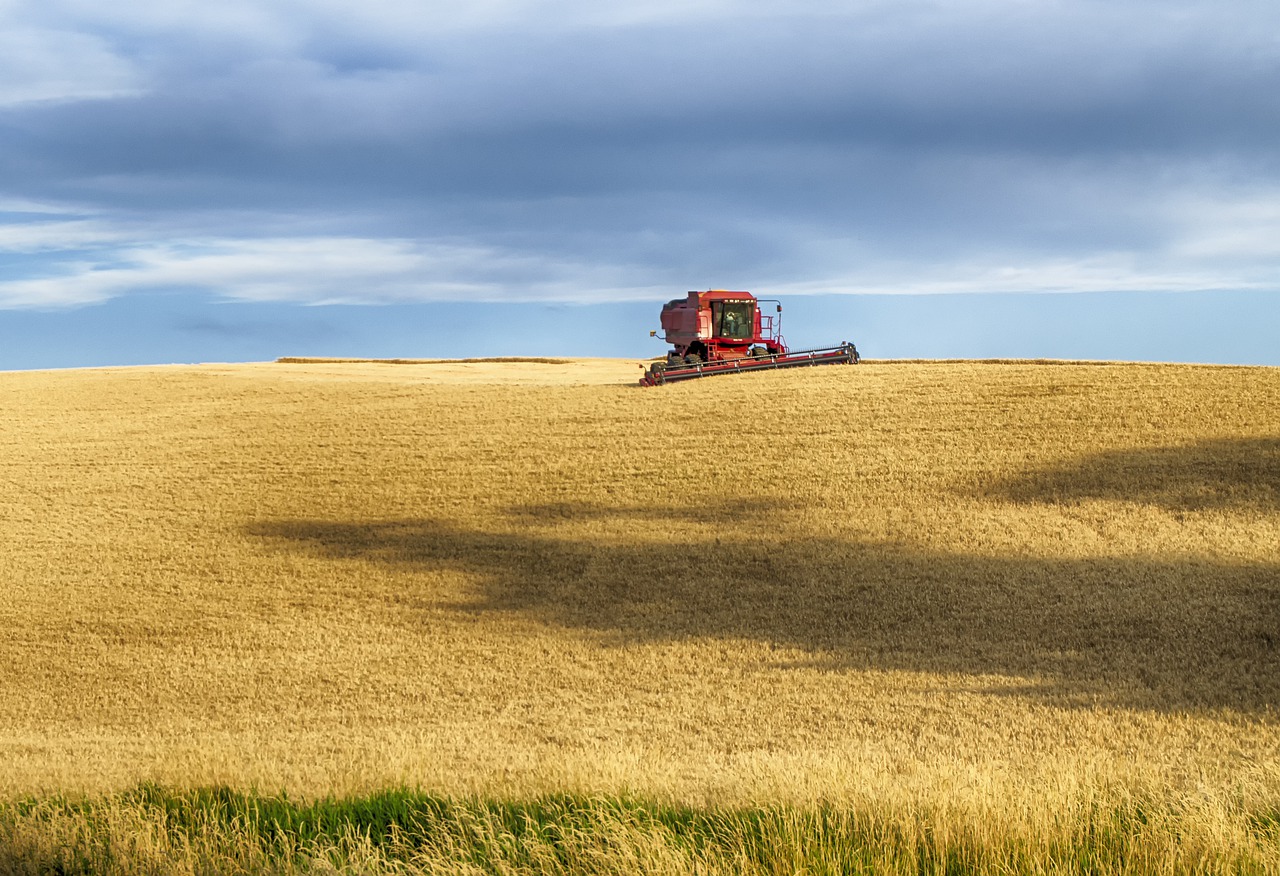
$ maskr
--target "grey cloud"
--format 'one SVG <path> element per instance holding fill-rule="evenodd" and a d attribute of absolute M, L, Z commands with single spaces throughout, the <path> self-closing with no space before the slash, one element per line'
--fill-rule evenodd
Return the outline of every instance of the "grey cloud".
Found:
<path fill-rule="evenodd" d="M 167 64 L 152 100 L 138 103 L 136 113 L 176 113 L 174 128 L 186 127 L 195 115 L 268 148 L 306 148 L 308 144 L 377 143 L 386 138 L 411 138 L 420 143 L 555 132 L 565 138 L 660 138 L 680 133 L 699 142 L 713 133 L 767 143 L 805 141 L 960 147 L 1076 148 L 1089 144 L 1166 149 L 1223 138 L 1239 147 L 1274 131 L 1280 105 L 1274 85 L 1280 72 L 1280 49 L 1266 36 L 1266 20 L 1203 32 L 1208 25 L 1237 19 L 1219 12 L 1183 20 L 1139 6 L 1144 14 L 1043 15 L 910 17 L 873 27 L 856 18 L 715 21 L 696 27 L 666 26 L 535 35 L 500 32 L 422 47 L 414 56 L 367 41 L 344 44 L 335 33 L 315 44 L 292 47 L 298 54 L 242 55 L 229 46 L 218 60 Z"/>
<path fill-rule="evenodd" d="M 746 275 L 810 280 L 866 263 L 938 265 L 973 257 L 1079 259 L 1119 252 L 1158 262 L 1187 220 L 1168 211 L 1171 195 L 1229 200 L 1243 189 L 1280 190 L 1276 139 L 1280 123 L 1280 11 L 1262 3 L 975 3 L 867 4 L 846 13 L 661 18 L 637 26 L 489 26 L 395 33 L 376 24 L 350 28 L 333 7 L 281 6 L 201 32 L 129 19 L 96 23 L 132 65 L 150 70 L 150 92 L 111 100 L 11 108 L 0 113 L 0 177 L 8 195 L 86 203 L 136 222 L 225 237 L 313 233 L 459 240 L 577 262 L 602 261 L 654 277 Z"/>

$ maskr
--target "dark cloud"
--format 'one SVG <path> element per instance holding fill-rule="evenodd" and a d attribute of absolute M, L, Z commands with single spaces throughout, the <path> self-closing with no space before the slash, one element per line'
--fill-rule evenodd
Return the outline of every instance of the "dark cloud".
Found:
<path fill-rule="evenodd" d="M 137 245 L 165 239 L 337 236 L 457 242 L 560 263 L 607 264 L 646 287 L 695 276 L 705 286 L 740 277 L 744 285 L 830 283 L 842 288 L 899 288 L 947 277 L 979 289 L 993 271 L 1055 263 L 1070 286 L 1068 263 L 1106 261 L 1118 287 L 1247 285 L 1273 273 L 1280 253 L 1264 242 L 1280 215 L 1260 207 L 1279 192 L 1280 10 L 1264 3 L 972 3 L 802 4 L 749 14 L 639 6 L 639 23 L 601 20 L 586 7 L 511 6 L 498 17 L 421 23 L 391 4 L 374 4 L 360 17 L 324 3 L 192 10 L 191 22 L 130 8 L 91 15 L 54 6 L 35 16 L 41 26 L 84 31 L 134 70 L 137 86 L 107 99 L 15 102 L 0 110 L 0 181 L 7 196 L 79 205 L 91 214 L 141 230 Z M 519 271 L 483 281 L 520 285 Z"/>

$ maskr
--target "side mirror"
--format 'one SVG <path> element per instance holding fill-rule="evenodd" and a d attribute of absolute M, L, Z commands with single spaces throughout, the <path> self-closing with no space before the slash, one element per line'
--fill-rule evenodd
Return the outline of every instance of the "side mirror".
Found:
<path fill-rule="evenodd" d="M 652 330 L 648 333 L 650 337 L 656 337 L 656 330 Z"/>
<path fill-rule="evenodd" d="M 780 304 L 776 307 L 777 314 L 782 312 L 782 308 Z"/>

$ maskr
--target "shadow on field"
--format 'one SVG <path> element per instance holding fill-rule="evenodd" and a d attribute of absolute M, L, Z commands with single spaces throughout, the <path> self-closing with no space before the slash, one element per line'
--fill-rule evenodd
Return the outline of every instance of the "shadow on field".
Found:
<path fill-rule="evenodd" d="M 1023 502 L 1066 502 L 1095 499 L 1144 502 L 1177 511 L 1249 509 L 1280 510 L 1280 438 L 1207 440 L 1189 446 L 1123 450 L 1097 454 L 1058 468 L 1027 474 L 996 486 L 995 493 Z"/>
<path fill-rule="evenodd" d="M 1038 683 L 1017 695 L 1043 697 L 1058 705 L 1101 704 L 1176 711 L 1228 707 L 1257 713 L 1280 705 L 1280 567 L 1202 560 L 997 558 L 938 552 L 907 544 L 863 543 L 819 538 L 785 541 L 746 537 L 753 527 L 740 525 L 735 536 L 707 534 L 718 527 L 701 527 L 699 535 L 647 540 L 644 533 L 670 519 L 663 510 L 541 506 L 514 509 L 503 532 L 464 529 L 436 519 L 357 524 L 296 520 L 257 523 L 250 533 L 287 548 L 340 561 L 355 560 L 420 571 L 457 570 L 476 576 L 474 600 L 448 606 L 458 611 L 515 612 L 552 624 L 601 632 L 621 639 L 649 641 L 702 637 L 744 638 L 805 649 L 813 655 L 806 664 L 839 669 L 882 669 L 1037 677 Z M 753 512 L 725 509 L 718 513 L 746 522 Z M 407 594 L 425 604 L 430 593 Z"/>

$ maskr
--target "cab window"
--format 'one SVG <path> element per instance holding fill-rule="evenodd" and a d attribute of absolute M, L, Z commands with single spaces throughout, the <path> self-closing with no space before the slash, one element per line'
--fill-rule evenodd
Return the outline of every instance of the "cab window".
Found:
<path fill-rule="evenodd" d="M 735 340 L 751 340 L 754 335 L 754 305 L 750 302 L 730 302 L 716 301 L 711 303 L 713 323 L 713 332 L 715 336 Z"/>

